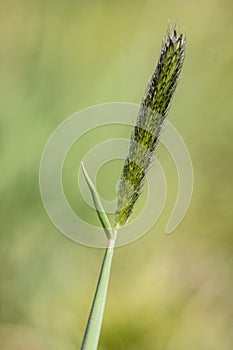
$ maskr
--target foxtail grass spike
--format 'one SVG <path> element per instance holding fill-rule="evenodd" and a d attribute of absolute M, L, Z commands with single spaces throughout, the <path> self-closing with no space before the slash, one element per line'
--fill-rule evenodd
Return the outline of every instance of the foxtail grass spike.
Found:
<path fill-rule="evenodd" d="M 155 70 L 149 83 L 141 103 L 138 114 L 136 124 L 132 133 L 127 156 L 124 165 L 118 190 L 117 199 L 117 207 L 115 215 L 115 227 L 118 228 L 126 223 L 140 194 L 146 173 L 152 161 L 154 153 L 164 121 L 167 115 L 179 78 L 185 55 L 185 39 L 184 35 L 178 33 L 176 27 L 168 30 L 167 36 L 163 40 L 159 59 Z"/>

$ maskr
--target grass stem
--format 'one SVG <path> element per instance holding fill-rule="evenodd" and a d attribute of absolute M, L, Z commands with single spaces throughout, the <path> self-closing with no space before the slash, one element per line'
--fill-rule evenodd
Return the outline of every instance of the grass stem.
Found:
<path fill-rule="evenodd" d="M 114 238 L 110 239 L 107 247 L 105 253 L 102 264 L 98 281 L 93 302 L 92 305 L 87 324 L 82 344 L 81 350 L 96 350 L 98 346 L 99 339 L 101 328 L 104 311 L 105 306 L 108 287 L 111 268 L 117 232 L 115 230 L 114 234 Z"/>

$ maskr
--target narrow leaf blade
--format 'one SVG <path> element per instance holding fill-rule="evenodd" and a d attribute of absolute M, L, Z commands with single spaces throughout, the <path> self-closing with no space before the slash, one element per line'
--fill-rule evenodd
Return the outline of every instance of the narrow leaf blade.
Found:
<path fill-rule="evenodd" d="M 106 235 L 108 239 L 112 239 L 114 237 L 112 227 L 110 222 L 105 212 L 103 207 L 99 196 L 97 191 L 88 174 L 84 166 L 83 162 L 81 162 L 82 172 L 83 170 L 84 177 L 87 183 L 91 193 L 92 197 L 96 210 L 97 214 L 104 229 Z"/>

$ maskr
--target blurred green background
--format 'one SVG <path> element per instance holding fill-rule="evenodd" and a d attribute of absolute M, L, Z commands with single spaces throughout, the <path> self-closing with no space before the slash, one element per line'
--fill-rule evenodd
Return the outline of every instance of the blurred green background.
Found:
<path fill-rule="evenodd" d="M 0 184 L 1 212 L 0 261 L 0 348 L 4 350 L 36 350 L 79 349 L 104 251 L 76 244 L 59 233 L 50 221 L 42 205 L 38 182 L 38 169 L 43 148 L 53 130 L 70 115 L 83 108 L 112 101 L 139 102 L 156 63 L 162 38 L 166 31 L 168 20 L 177 21 L 187 35 L 187 54 L 181 80 L 169 116 L 183 137 L 189 149 L 193 163 L 195 180 L 192 203 L 184 220 L 172 235 L 168 236 L 163 232 L 174 204 L 176 183 L 174 169 L 170 171 L 171 162 L 160 147 L 157 154 L 164 165 L 171 196 L 159 221 L 149 233 L 134 243 L 116 250 L 99 349 L 104 350 L 138 349 L 175 350 L 208 350 L 233 348 L 233 279 L 232 230 L 233 118 L 232 82 L 233 78 L 233 4 L 231 0 L 177 1 L 77 1 L 13 0 L 1 2 L 0 22 L 1 62 L 0 143 L 1 179 Z M 74 179 L 69 182 L 67 177 L 67 197 L 75 185 L 75 164 L 67 164 Z M 86 144 L 87 150 L 96 143 L 93 135 Z M 104 192 L 104 183 L 99 176 L 99 190 Z M 86 207 L 80 204 L 82 213 L 86 213 Z M 85 148 L 80 148 L 79 158 Z M 111 166 L 105 170 L 111 173 Z"/>

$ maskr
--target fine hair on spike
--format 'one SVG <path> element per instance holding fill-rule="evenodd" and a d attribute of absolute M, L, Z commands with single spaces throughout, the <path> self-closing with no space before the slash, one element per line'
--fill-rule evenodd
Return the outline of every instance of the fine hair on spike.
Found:
<path fill-rule="evenodd" d="M 145 176 L 153 159 L 154 152 L 157 145 L 164 121 L 166 117 L 177 86 L 185 55 L 186 42 L 185 37 L 177 28 L 177 24 L 173 25 L 169 23 L 166 37 L 162 40 L 162 44 L 160 54 L 157 65 L 143 97 L 140 105 L 135 126 L 132 133 L 128 151 L 123 168 L 117 194 L 117 206 L 115 214 L 115 227 L 117 228 L 125 224 L 131 215 L 133 208 L 140 194 L 144 182 Z"/>

